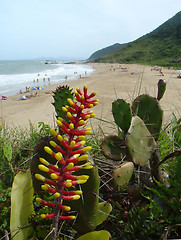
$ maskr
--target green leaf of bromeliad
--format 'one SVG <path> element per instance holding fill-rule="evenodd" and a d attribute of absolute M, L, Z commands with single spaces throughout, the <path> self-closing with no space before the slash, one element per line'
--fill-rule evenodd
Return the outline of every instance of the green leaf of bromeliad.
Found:
<path fill-rule="evenodd" d="M 18 173 L 15 177 L 13 182 L 11 194 L 11 211 L 10 224 L 11 236 L 13 240 L 24 240 L 28 238 L 32 232 L 32 229 L 28 222 L 29 218 L 33 213 L 34 212 L 33 203 L 33 197 L 34 191 L 33 191 L 31 174 L 29 170 L 25 172 L 19 171 Z"/>

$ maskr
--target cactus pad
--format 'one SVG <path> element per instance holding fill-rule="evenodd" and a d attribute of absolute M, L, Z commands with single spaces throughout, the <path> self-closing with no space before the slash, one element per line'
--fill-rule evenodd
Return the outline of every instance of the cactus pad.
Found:
<path fill-rule="evenodd" d="M 113 175 L 114 181 L 113 179 L 114 185 L 118 190 L 124 190 L 126 187 L 129 181 L 132 176 L 134 169 L 134 164 L 131 162 L 125 162 L 121 164 L 120 167 L 114 170 Z"/>
<path fill-rule="evenodd" d="M 122 99 L 118 99 L 112 103 L 112 111 L 115 122 L 124 132 L 127 132 L 130 126 L 132 117 L 131 109 L 129 103 L 128 103 Z"/>
<path fill-rule="evenodd" d="M 94 223 L 96 226 L 100 225 L 103 221 L 107 219 L 108 216 L 112 210 L 112 207 L 110 203 L 105 202 L 101 202 L 98 204 L 98 208 L 96 218 L 94 219 Z"/>
<path fill-rule="evenodd" d="M 162 79 L 161 78 L 158 82 L 157 86 L 158 84 L 158 86 L 157 100 L 159 101 L 163 96 L 165 92 L 166 88 L 166 82 Z"/>
<path fill-rule="evenodd" d="M 131 125 L 126 138 L 126 141 L 130 154 L 132 157 L 133 162 L 142 166 L 146 165 L 151 156 L 153 151 L 156 149 L 157 145 L 154 139 L 150 133 L 142 120 L 137 116 L 133 117 Z"/>
<path fill-rule="evenodd" d="M 90 232 L 76 239 L 79 240 L 110 240 L 111 238 L 111 236 L 109 232 L 105 230 L 99 230 L 101 231 L 96 231 Z"/>
<path fill-rule="evenodd" d="M 105 137 L 101 144 L 101 146 L 104 156 L 110 159 L 118 161 L 122 160 L 122 158 L 128 155 L 128 151 L 126 146 L 122 138 L 118 136 L 114 135 L 110 135 L 106 137 Z"/>
<path fill-rule="evenodd" d="M 132 106 L 132 110 L 133 114 L 139 116 L 144 122 L 146 126 L 152 135 L 157 139 L 159 135 L 161 128 L 163 117 L 163 112 L 157 99 L 145 94 L 138 96 L 133 102 Z"/>
<path fill-rule="evenodd" d="M 68 105 L 69 107 L 69 104 L 67 100 L 69 98 L 71 98 L 72 100 L 73 96 L 72 89 L 68 88 L 70 87 L 66 85 L 65 87 L 64 85 L 62 86 L 57 87 L 55 91 L 52 93 L 54 93 L 53 97 L 54 99 L 54 103 L 51 103 L 54 105 L 57 116 L 57 118 L 60 117 L 66 119 L 67 119 L 67 117 L 65 113 L 62 109 L 63 106 Z"/>

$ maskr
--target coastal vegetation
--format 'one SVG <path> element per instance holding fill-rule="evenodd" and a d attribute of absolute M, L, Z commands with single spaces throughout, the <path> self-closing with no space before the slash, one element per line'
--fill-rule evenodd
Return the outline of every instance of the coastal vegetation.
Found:
<path fill-rule="evenodd" d="M 113 62 L 122 63 L 138 63 L 148 65 L 174 66 L 179 67 L 181 66 L 181 12 L 178 12 L 176 15 L 148 34 L 147 34 L 132 42 L 130 42 L 122 46 L 116 51 L 112 48 L 112 53 L 108 54 L 104 53 L 104 49 L 99 51 L 99 55 L 93 62 L 104 62 L 115 63 Z"/>
<path fill-rule="evenodd" d="M 124 46 L 125 46 L 125 44 L 121 44 L 118 43 L 114 44 L 110 46 L 104 48 L 95 52 L 89 57 L 87 61 L 93 61 L 103 56 L 110 54 L 115 51 L 119 49 Z"/>
<path fill-rule="evenodd" d="M 10 128 L 2 123 L 0 130 L 1 157 L 0 194 L 1 224 L 0 233 L 2 238 L 21 239 L 73 239 L 82 240 L 107 239 L 152 239 L 165 240 L 169 237 L 176 239 L 181 237 L 180 227 L 181 223 L 180 213 L 181 209 L 181 179 L 180 175 L 181 167 L 181 153 L 180 149 L 181 135 L 180 120 L 173 114 L 170 123 L 165 126 L 162 125 L 163 111 L 159 103 L 166 89 L 166 83 L 162 80 L 158 82 L 157 98 L 147 95 L 138 95 L 131 105 L 123 99 L 117 99 L 112 104 L 112 112 L 115 123 L 110 122 L 117 130 L 117 135 L 109 135 L 103 138 L 84 126 L 90 117 L 96 117 L 90 109 L 98 104 L 98 100 L 94 98 L 97 92 L 89 94 L 85 85 L 83 91 L 78 88 L 73 92 L 68 86 L 60 86 L 54 93 L 54 105 L 57 116 L 57 129 L 51 129 L 47 124 L 40 122 L 37 128 L 30 123 L 30 129 Z M 57 211 L 56 204 L 61 208 Z"/>

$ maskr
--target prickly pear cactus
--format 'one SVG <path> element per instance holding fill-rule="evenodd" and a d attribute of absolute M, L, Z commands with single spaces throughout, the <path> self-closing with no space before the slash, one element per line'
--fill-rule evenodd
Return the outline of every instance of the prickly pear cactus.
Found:
<path fill-rule="evenodd" d="M 62 86 L 57 87 L 55 91 L 54 92 L 53 99 L 54 97 L 54 103 L 51 103 L 54 105 L 57 116 L 57 118 L 59 117 L 64 118 L 66 117 L 67 118 L 65 113 L 62 109 L 63 106 L 64 108 L 67 104 L 69 107 L 69 104 L 67 100 L 69 98 L 73 99 L 72 98 L 73 96 L 72 89 L 68 88 L 70 87 L 66 85 L 65 87 L 64 85 Z"/>
<path fill-rule="evenodd" d="M 129 103 L 128 103 L 122 99 L 118 99 L 112 103 L 112 111 L 115 122 L 124 132 L 127 132 L 129 128 L 131 123 L 132 115 L 131 109 Z"/>
<path fill-rule="evenodd" d="M 113 182 L 115 187 L 119 190 L 124 190 L 126 187 L 128 183 L 132 176 L 134 169 L 134 164 L 131 162 L 125 162 L 121 164 L 120 167 L 115 169 L 113 173 Z"/>
<path fill-rule="evenodd" d="M 134 163 L 142 166 L 146 165 L 150 158 L 153 152 L 157 147 L 157 145 L 154 139 L 150 133 L 142 120 L 142 119 L 137 116 L 136 116 L 134 117 L 133 117 L 131 125 L 129 131 L 128 129 L 128 134 L 126 138 L 126 143 L 133 161 Z"/>
<path fill-rule="evenodd" d="M 129 153 L 126 145 L 125 144 L 124 140 L 120 137 L 115 135 L 110 135 L 106 137 L 105 137 L 101 144 L 101 146 L 104 156 L 108 158 L 116 161 L 120 161 L 124 158 L 128 159 L 129 158 Z"/>
<path fill-rule="evenodd" d="M 125 162 L 130 163 L 136 169 L 142 171 L 135 171 L 131 180 L 135 180 L 138 187 L 138 193 L 140 186 L 144 185 L 151 186 L 152 182 L 150 176 L 160 181 L 162 179 L 160 169 L 154 167 L 159 165 L 159 152 L 158 147 L 156 142 L 159 136 L 162 124 L 163 116 L 163 112 L 160 106 L 159 101 L 163 96 L 166 88 L 166 84 L 164 80 L 159 80 L 158 85 L 158 91 L 157 98 L 155 98 L 145 94 L 138 96 L 133 102 L 130 109 L 130 105 L 120 98 L 112 103 L 112 111 L 114 118 L 116 124 L 122 129 L 122 133 L 121 137 L 117 136 L 110 135 L 105 137 L 102 142 L 101 146 L 104 156 L 109 159 L 115 160 L 123 162 L 123 167 Z M 124 168 L 120 168 L 118 165 L 118 168 L 112 171 L 112 176 L 114 180 L 114 185 L 118 188 L 115 190 L 120 190 L 127 185 L 122 179 L 117 177 L 122 172 Z M 119 164 L 113 162 L 114 166 Z M 126 174 L 128 178 L 129 179 L 129 174 Z M 129 188 L 132 184 L 128 184 Z"/>
<path fill-rule="evenodd" d="M 160 79 L 157 84 L 158 88 L 157 98 L 158 102 L 163 96 L 165 92 L 166 88 L 166 82 L 162 79 Z"/>
<path fill-rule="evenodd" d="M 94 222 L 95 226 L 96 226 L 100 225 L 103 221 L 107 219 L 108 216 L 112 210 L 112 208 L 111 204 L 108 203 L 104 201 L 105 202 L 101 202 L 98 204 L 97 215 L 95 218 Z"/>
<path fill-rule="evenodd" d="M 144 94 L 139 96 L 133 101 L 132 107 L 132 111 L 135 116 L 139 116 L 144 122 L 146 126 L 150 132 L 153 136 L 153 137 L 157 139 L 159 135 L 161 129 L 163 117 L 163 112 L 157 99 L 148 95 Z"/>
<path fill-rule="evenodd" d="M 78 238 L 77 240 L 110 240 L 111 236 L 109 232 L 104 230 L 99 230 L 101 231 L 94 231 L 86 234 Z"/>

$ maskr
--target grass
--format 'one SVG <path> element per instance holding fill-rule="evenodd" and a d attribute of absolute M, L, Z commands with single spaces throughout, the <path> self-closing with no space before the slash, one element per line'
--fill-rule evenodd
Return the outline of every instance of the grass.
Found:
<path fill-rule="evenodd" d="M 38 141 L 40 140 L 41 136 L 47 133 L 45 127 L 39 124 L 39 128 L 34 126 L 30 123 L 28 128 L 14 127 L 12 127 L 6 126 L 3 122 L 0 126 L 0 160 L 1 158 L 0 167 L 0 181 L 4 183 L 6 187 L 11 187 L 14 175 L 13 177 L 12 168 L 15 174 L 17 170 L 23 170 L 28 168 L 33 152 L 35 146 Z M 10 143 L 12 150 L 11 168 L 9 163 L 4 153 L 4 148 L 7 143 Z"/>

